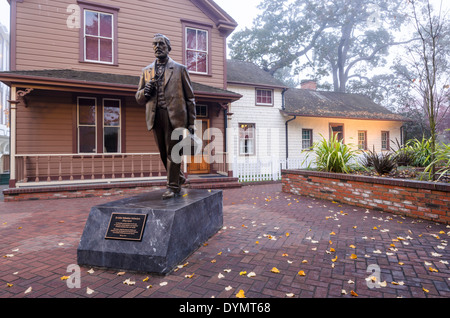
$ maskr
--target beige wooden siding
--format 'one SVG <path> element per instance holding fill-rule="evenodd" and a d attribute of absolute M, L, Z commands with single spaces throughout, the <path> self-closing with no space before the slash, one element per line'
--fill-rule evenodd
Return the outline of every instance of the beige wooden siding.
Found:
<path fill-rule="evenodd" d="M 75 105 L 72 101 L 72 95 L 68 93 L 56 92 L 48 92 L 40 91 L 39 96 L 27 95 L 28 100 L 27 107 L 22 104 L 18 104 L 17 115 L 17 154 L 47 154 L 51 153 L 64 154 L 72 153 L 73 149 L 73 129 L 76 112 Z"/>
<path fill-rule="evenodd" d="M 118 66 L 79 62 L 79 29 L 68 28 L 66 22 L 70 14 L 66 12 L 67 6 L 77 2 L 73 0 L 54 0 L 50 1 L 36 0 L 28 0 L 17 4 L 17 70 L 64 69 L 71 69 L 118 74 L 139 75 L 142 68 L 149 64 L 155 59 L 151 47 L 151 39 L 155 33 L 163 33 L 171 39 L 172 47 L 171 57 L 178 62 L 182 63 L 182 29 L 181 18 L 204 23 L 212 24 L 214 23 L 189 0 L 146 1 L 134 0 L 130 1 L 118 0 L 96 0 L 92 2 L 120 7 L 118 15 Z M 221 88 L 224 88 L 224 41 L 215 27 L 211 32 L 212 76 L 191 75 L 193 81 Z"/>

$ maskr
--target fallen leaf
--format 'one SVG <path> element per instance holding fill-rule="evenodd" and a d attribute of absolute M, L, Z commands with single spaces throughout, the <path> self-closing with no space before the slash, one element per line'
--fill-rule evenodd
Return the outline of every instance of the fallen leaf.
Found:
<path fill-rule="evenodd" d="M 89 295 L 94 293 L 94 290 L 89 288 L 90 287 L 87 287 L 86 291 L 86 295 L 87 293 Z"/>
<path fill-rule="evenodd" d="M 225 287 L 225 290 L 228 291 L 232 289 L 232 286 L 229 286 Z"/>
<path fill-rule="evenodd" d="M 430 291 L 428 289 L 422 288 L 425 293 L 428 293 Z"/>
<path fill-rule="evenodd" d="M 63 276 L 59 279 L 64 280 L 66 280 L 70 278 L 70 276 Z"/>
<path fill-rule="evenodd" d="M 7 283 L 7 285 L 6 283 L 7 287 L 12 287 L 14 285 L 11 283 Z"/>
<path fill-rule="evenodd" d="M 223 274 L 219 273 L 218 276 L 219 280 L 220 279 L 225 277 Z"/>
<path fill-rule="evenodd" d="M 292 293 L 287 293 L 286 296 L 288 297 L 292 297 L 295 295 Z"/>
<path fill-rule="evenodd" d="M 299 276 L 306 276 L 305 272 L 302 270 L 301 269 L 298 273 Z"/>
<path fill-rule="evenodd" d="M 117 276 L 121 276 L 125 274 L 125 272 L 119 272 L 118 271 Z"/>
<path fill-rule="evenodd" d="M 432 272 L 438 272 L 438 270 L 434 268 L 430 267 L 429 266 L 429 271 Z"/>
<path fill-rule="evenodd" d="M 242 276 L 247 274 L 247 272 L 246 271 L 242 271 L 238 274 Z"/>
<path fill-rule="evenodd" d="M 351 254 L 350 257 L 352 259 L 357 259 L 357 255 L 355 254 Z"/>
<path fill-rule="evenodd" d="M 255 277 L 256 276 L 255 272 L 251 272 L 246 276 L 249 277 Z"/>
<path fill-rule="evenodd" d="M 276 273 L 280 273 L 280 271 L 275 267 L 274 266 L 271 270 L 271 272 Z"/>
<path fill-rule="evenodd" d="M 133 281 L 129 278 L 127 279 L 124 281 L 123 280 L 123 284 L 129 285 L 130 286 L 135 285 L 135 281 Z"/>
<path fill-rule="evenodd" d="M 336 256 L 333 260 L 332 258 L 332 262 L 336 262 L 338 258 L 338 256 Z"/>
<path fill-rule="evenodd" d="M 192 275 L 185 275 L 185 278 L 192 278 L 194 275 L 194 273 L 190 274 Z"/>
<path fill-rule="evenodd" d="M 163 286 L 165 286 L 169 283 L 165 282 L 162 282 L 158 285 Z"/>
<path fill-rule="evenodd" d="M 31 292 L 32 291 L 32 287 L 31 286 L 23 293 L 26 294 L 27 294 Z"/>
<path fill-rule="evenodd" d="M 350 291 L 352 292 L 350 292 L 352 296 L 358 297 L 358 294 L 352 290 Z"/>
<path fill-rule="evenodd" d="M 91 269 L 87 271 L 87 273 L 92 274 L 94 273 L 94 271 L 92 267 Z"/>
<path fill-rule="evenodd" d="M 245 294 L 243 290 L 241 289 L 236 295 L 237 298 L 245 298 Z"/>
<path fill-rule="evenodd" d="M 147 282 L 149 279 L 148 275 L 147 277 L 143 279 L 143 282 Z"/>

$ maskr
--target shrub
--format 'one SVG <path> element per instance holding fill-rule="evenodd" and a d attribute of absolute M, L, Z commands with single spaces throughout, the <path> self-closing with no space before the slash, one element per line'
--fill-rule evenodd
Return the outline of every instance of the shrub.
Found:
<path fill-rule="evenodd" d="M 405 149 L 409 152 L 413 154 L 413 160 L 412 165 L 418 167 L 425 167 L 431 164 L 431 153 L 432 155 L 431 146 L 431 138 L 426 140 L 423 136 L 422 140 L 415 139 L 409 140 L 406 144 Z"/>
<path fill-rule="evenodd" d="M 377 174 L 381 175 L 390 173 L 396 168 L 397 164 L 395 159 L 395 155 L 388 152 L 376 153 L 374 149 L 373 151 L 368 150 L 364 155 L 363 162 L 369 163 L 371 168 L 372 166 L 377 173 Z"/>
<path fill-rule="evenodd" d="M 439 168 L 436 172 L 439 181 L 441 179 L 448 174 L 450 174 L 450 144 L 446 144 L 442 143 L 438 148 L 435 154 L 435 158 L 433 162 L 432 162 L 425 168 L 425 172 L 428 172 L 430 177 L 431 177 L 433 163 L 435 164 L 435 166 Z"/>
<path fill-rule="evenodd" d="M 414 161 L 414 154 L 411 149 L 404 145 L 401 145 L 397 138 L 396 141 L 396 149 L 393 154 L 393 157 L 398 166 L 408 166 L 413 165 Z"/>
<path fill-rule="evenodd" d="M 313 144 L 313 152 L 316 157 L 308 164 L 308 168 L 310 167 L 311 163 L 315 164 L 317 169 L 321 171 L 341 173 L 346 173 L 350 172 L 352 163 L 357 161 L 355 159 L 357 154 L 357 150 L 352 150 L 349 146 L 338 140 L 336 136 L 334 136 L 328 140 L 322 136 L 322 140 Z M 308 157 L 310 153 L 308 153 L 307 156 Z"/>

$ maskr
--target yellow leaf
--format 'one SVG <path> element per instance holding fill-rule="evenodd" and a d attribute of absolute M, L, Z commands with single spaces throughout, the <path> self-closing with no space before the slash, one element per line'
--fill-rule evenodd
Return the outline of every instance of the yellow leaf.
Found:
<path fill-rule="evenodd" d="M 256 241 L 255 244 L 259 244 L 259 241 Z"/>
<path fill-rule="evenodd" d="M 298 273 L 298 275 L 303 276 L 305 276 L 306 275 L 304 271 L 302 270 L 301 269 Z"/>
<path fill-rule="evenodd" d="M 440 234 L 445 234 L 445 232 L 441 230 L 439 233 Z"/>
<path fill-rule="evenodd" d="M 291 233 L 286 233 L 286 237 L 288 237 L 290 234 Z"/>
<path fill-rule="evenodd" d="M 352 290 L 350 291 L 352 292 L 350 292 L 352 296 L 358 297 L 358 294 Z"/>
<path fill-rule="evenodd" d="M 429 290 L 424 288 L 423 287 L 423 291 L 427 293 L 429 292 Z"/>
<path fill-rule="evenodd" d="M 222 253 L 223 252 L 219 252 L 218 254 L 217 252 L 217 255 L 221 255 Z"/>
<path fill-rule="evenodd" d="M 303 265 L 304 264 L 309 262 L 306 260 L 302 260 Z"/>
<path fill-rule="evenodd" d="M 210 261 L 212 262 L 210 263 L 216 263 L 216 260 L 214 259 Z"/>
<path fill-rule="evenodd" d="M 332 262 L 336 262 L 338 258 L 338 256 L 336 256 L 333 260 L 332 258 Z"/>
<path fill-rule="evenodd" d="M 12 287 L 13 285 L 14 284 L 8 283 L 7 282 L 7 287 Z"/>
<path fill-rule="evenodd" d="M 143 279 L 143 282 L 147 282 L 149 279 L 149 277 L 147 277 Z"/>
<path fill-rule="evenodd" d="M 438 270 L 431 267 L 429 267 L 429 271 L 432 272 L 438 272 Z"/>
<path fill-rule="evenodd" d="M 330 235 L 336 235 L 335 232 L 331 232 Z"/>
<path fill-rule="evenodd" d="M 350 258 L 353 259 L 357 259 L 357 255 L 353 254 L 351 254 Z"/>
<path fill-rule="evenodd" d="M 247 274 L 247 272 L 245 271 L 241 271 L 239 275 L 241 275 L 242 276 Z"/>
<path fill-rule="evenodd" d="M 184 196 L 182 197 L 186 197 L 188 194 L 188 193 L 186 193 L 182 195 Z"/>
<path fill-rule="evenodd" d="M 355 249 L 356 247 L 357 246 L 351 245 L 348 247 Z"/>
<path fill-rule="evenodd" d="M 283 253 L 282 255 L 283 257 L 287 257 L 289 255 L 287 253 Z"/>
<path fill-rule="evenodd" d="M 190 274 L 192 275 L 185 275 L 185 278 L 192 278 L 194 275 L 194 273 Z"/>
<path fill-rule="evenodd" d="M 275 267 L 274 266 L 271 270 L 271 272 L 276 273 L 280 273 L 280 271 Z"/>
<path fill-rule="evenodd" d="M 330 252 L 335 252 L 335 249 L 334 248 L 330 248 Z"/>
<path fill-rule="evenodd" d="M 376 230 L 378 228 L 375 226 L 374 225 L 373 230 Z"/>
<path fill-rule="evenodd" d="M 397 263 L 400 265 L 404 265 L 404 263 L 402 262 Z"/>
<path fill-rule="evenodd" d="M 71 276 L 63 276 L 59 279 L 64 280 L 70 279 L 68 278 Z"/>
<path fill-rule="evenodd" d="M 237 298 L 245 298 L 245 294 L 243 290 L 241 289 L 236 295 Z"/>

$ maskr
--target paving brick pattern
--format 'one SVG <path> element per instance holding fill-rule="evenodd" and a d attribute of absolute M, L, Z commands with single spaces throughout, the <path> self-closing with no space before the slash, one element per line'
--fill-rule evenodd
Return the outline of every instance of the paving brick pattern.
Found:
<path fill-rule="evenodd" d="M 234 298 L 241 289 L 247 298 L 366 298 L 370 297 L 381 298 L 445 298 L 450 297 L 449 240 L 450 228 L 443 224 L 400 216 L 281 192 L 281 183 L 224 190 L 224 228 L 190 256 L 178 270 L 166 276 L 129 272 L 118 275 L 118 270 L 94 268 L 89 274 L 90 267 L 81 267 L 80 288 L 68 288 L 67 282 L 74 281 L 60 279 L 75 272 L 67 272 L 68 265 L 76 263 L 76 250 L 91 206 L 119 199 L 120 197 L 101 197 L 44 201 L 0 202 L 0 298 L 139 298 L 143 297 L 162 298 Z M 379 281 L 366 280 L 372 274 L 367 271 L 369 264 L 378 266 L 371 276 L 379 275 Z M 357 259 L 350 258 L 353 253 Z"/>

